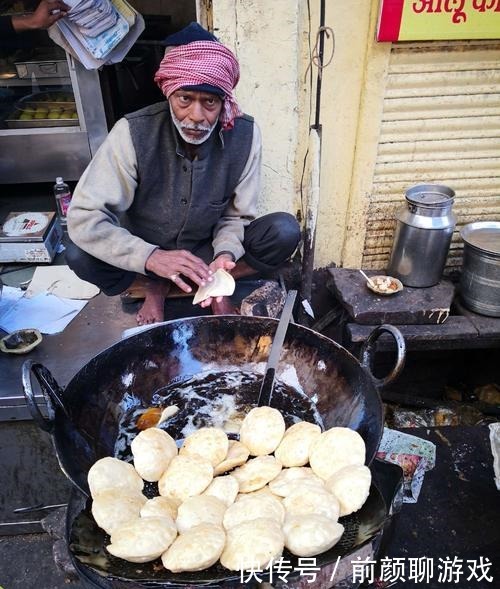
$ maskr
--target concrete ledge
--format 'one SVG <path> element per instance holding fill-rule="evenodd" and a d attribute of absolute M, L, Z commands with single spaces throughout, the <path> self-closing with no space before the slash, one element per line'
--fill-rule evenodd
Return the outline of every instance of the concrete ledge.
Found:
<path fill-rule="evenodd" d="M 500 347 L 500 329 L 480 331 L 470 318 L 462 316 L 450 316 L 445 323 L 438 325 L 396 325 L 406 339 L 407 350 L 441 350 Z M 376 326 L 372 325 L 361 325 L 349 322 L 346 326 L 346 346 L 350 349 L 356 349 L 361 345 Z M 389 351 L 394 349 L 393 339 L 388 335 L 382 335 L 378 341 L 378 350 L 383 351 Z"/>

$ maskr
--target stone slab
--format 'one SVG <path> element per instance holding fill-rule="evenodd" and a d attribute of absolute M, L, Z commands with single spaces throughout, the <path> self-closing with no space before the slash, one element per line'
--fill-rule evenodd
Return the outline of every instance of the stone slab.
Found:
<path fill-rule="evenodd" d="M 441 324 L 446 321 L 450 313 L 450 308 L 455 292 L 455 287 L 450 281 L 444 280 L 432 287 L 426 288 L 418 288 L 404 287 L 403 291 L 389 296 L 378 295 L 367 288 L 365 279 L 357 269 L 329 268 L 330 279 L 327 286 L 354 320 L 359 324 L 376 325 L 388 323 L 395 325 L 418 324 Z M 368 270 L 364 272 L 369 276 L 374 276 L 383 272 Z"/>
<path fill-rule="evenodd" d="M 481 337 L 500 341 L 500 317 L 490 317 L 476 313 L 466 308 L 460 300 L 456 300 L 454 304 L 458 313 L 468 318 L 478 331 Z"/>
<path fill-rule="evenodd" d="M 490 347 L 491 343 L 490 339 L 481 338 L 477 329 L 468 318 L 460 316 L 451 316 L 443 325 L 397 325 L 405 340 L 407 350 L 442 350 Z M 360 325 L 353 322 L 346 325 L 347 347 L 351 350 L 357 350 L 376 326 Z M 393 337 L 384 334 L 378 339 L 377 349 L 381 351 L 387 351 L 394 348 Z"/>

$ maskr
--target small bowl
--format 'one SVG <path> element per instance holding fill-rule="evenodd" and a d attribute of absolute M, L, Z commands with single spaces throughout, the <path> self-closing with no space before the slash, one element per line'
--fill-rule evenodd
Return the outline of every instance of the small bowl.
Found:
<path fill-rule="evenodd" d="M 397 293 L 403 290 L 403 285 L 400 280 L 390 276 L 382 275 L 379 275 L 370 277 L 373 282 L 375 283 L 376 287 L 372 286 L 372 285 L 368 280 L 365 285 L 373 292 L 379 295 L 384 296 L 389 296 Z M 388 280 L 391 283 L 383 290 L 377 288 L 378 284 L 387 284 Z"/>
<path fill-rule="evenodd" d="M 35 329 L 22 329 L 11 333 L 1 339 L 0 340 L 0 351 L 13 354 L 23 354 L 27 353 L 36 347 L 42 340 L 42 336 L 39 330 Z"/>

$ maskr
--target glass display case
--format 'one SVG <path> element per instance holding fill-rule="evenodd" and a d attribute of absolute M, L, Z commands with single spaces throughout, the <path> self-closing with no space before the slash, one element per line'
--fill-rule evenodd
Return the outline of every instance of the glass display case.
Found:
<path fill-rule="evenodd" d="M 77 180 L 107 134 L 107 127 L 98 73 L 86 69 L 52 41 L 45 30 L 34 33 L 19 33 L 13 41 L 0 39 L 0 184 L 52 181 L 57 175 L 70 180 Z M 17 2 L 8 8 L 0 2 L 3 16 L 33 10 L 28 2 Z"/>

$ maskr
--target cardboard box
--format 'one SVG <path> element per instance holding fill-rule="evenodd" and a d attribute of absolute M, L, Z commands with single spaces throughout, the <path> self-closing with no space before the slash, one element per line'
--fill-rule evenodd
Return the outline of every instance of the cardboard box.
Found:
<path fill-rule="evenodd" d="M 4 263 L 13 262 L 42 263 L 52 263 L 63 235 L 63 230 L 55 212 L 10 212 L 4 222 L 0 232 L 0 262 Z"/>

